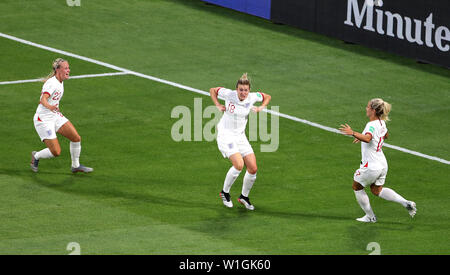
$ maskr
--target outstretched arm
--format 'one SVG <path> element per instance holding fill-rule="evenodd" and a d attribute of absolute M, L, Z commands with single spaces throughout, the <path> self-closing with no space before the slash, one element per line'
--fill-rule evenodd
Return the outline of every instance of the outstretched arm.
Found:
<path fill-rule="evenodd" d="M 350 135 L 354 137 L 356 139 L 352 142 L 354 143 L 358 143 L 356 142 L 362 141 L 367 143 L 371 141 L 372 137 L 372 135 L 370 134 L 366 134 L 364 135 L 360 133 L 353 131 L 349 125 L 348 124 L 342 125 L 341 123 L 341 128 L 338 129 L 345 135 Z"/>

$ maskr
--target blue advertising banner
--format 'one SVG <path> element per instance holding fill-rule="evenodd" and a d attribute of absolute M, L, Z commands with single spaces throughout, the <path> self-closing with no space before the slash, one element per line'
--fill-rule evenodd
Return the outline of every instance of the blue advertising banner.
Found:
<path fill-rule="evenodd" d="M 271 0 L 202 0 L 202 1 L 213 4 L 236 10 L 242 12 L 260 17 L 267 19 L 270 19 L 271 5 Z"/>

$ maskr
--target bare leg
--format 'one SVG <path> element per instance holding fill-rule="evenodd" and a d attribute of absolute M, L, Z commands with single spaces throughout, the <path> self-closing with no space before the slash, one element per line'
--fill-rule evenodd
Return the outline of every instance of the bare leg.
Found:
<path fill-rule="evenodd" d="M 61 148 L 58 139 L 46 139 L 43 141 L 54 157 L 56 157 L 60 155 L 61 153 Z M 39 155 L 39 152 L 38 153 Z"/>
<path fill-rule="evenodd" d="M 230 160 L 232 164 L 235 169 L 241 171 L 243 168 L 244 164 L 244 160 L 241 155 L 240 153 L 235 153 L 229 157 L 229 161 Z"/>
<path fill-rule="evenodd" d="M 257 166 L 255 154 L 253 153 L 248 155 L 247 155 L 243 158 L 246 168 L 247 166 L 247 171 L 251 174 L 256 174 L 257 170 Z"/>
<path fill-rule="evenodd" d="M 79 135 L 77 131 L 73 125 L 70 121 L 68 121 L 62 126 L 61 126 L 57 132 L 58 133 L 69 139 L 72 142 L 79 142 L 81 141 L 81 137 Z"/>

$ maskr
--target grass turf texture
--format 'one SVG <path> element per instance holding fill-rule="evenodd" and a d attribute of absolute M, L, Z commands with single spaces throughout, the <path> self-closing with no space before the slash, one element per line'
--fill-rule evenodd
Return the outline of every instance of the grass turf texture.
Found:
<path fill-rule="evenodd" d="M 379 221 L 375 224 L 359 224 L 353 219 L 364 215 L 355 200 L 351 186 L 353 172 L 359 166 L 360 146 L 352 144 L 349 138 L 280 118 L 280 145 L 277 153 L 260 153 L 258 142 L 252 144 L 258 160 L 258 178 L 250 196 L 257 209 L 253 212 L 244 211 L 236 201 L 241 189 L 243 172 L 232 188 L 231 195 L 237 208 L 226 209 L 217 197 L 230 164 L 222 158 L 214 142 L 174 142 L 170 136 L 171 126 L 178 120 L 169 118 L 172 108 L 181 104 L 193 109 L 193 98 L 201 96 L 186 91 L 132 76 L 116 76 L 103 78 L 67 80 L 60 109 L 76 126 L 83 139 L 81 163 L 96 168 L 92 175 L 71 175 L 68 141 L 60 137 L 63 153 L 59 158 L 41 161 L 38 175 L 29 170 L 30 151 L 42 148 L 32 122 L 42 83 L 0 86 L 0 92 L 6 100 L 0 101 L 1 128 L 0 185 L 3 191 L 0 200 L 0 254 L 67 254 L 66 245 L 73 241 L 81 243 L 81 254 L 368 254 L 366 247 L 369 242 L 379 242 L 382 254 L 444 254 L 449 252 L 448 166 L 386 148 L 389 171 L 386 185 L 418 203 L 419 214 L 412 220 L 400 206 L 369 195 Z M 272 105 L 280 106 L 281 112 L 334 127 L 346 121 L 357 130 L 362 130 L 366 122 L 364 106 L 371 97 L 382 97 L 393 104 L 392 121 L 388 125 L 391 135 L 389 143 L 446 159 L 450 158 L 449 134 L 450 74 L 448 70 L 430 65 L 419 65 L 408 59 L 331 39 L 196 1 L 82 1 L 82 7 L 67 7 L 63 1 L 7 1 L 0 2 L 0 32 L 204 90 L 214 86 L 233 87 L 237 78 L 244 72 L 249 72 L 254 87 L 272 95 Z M 0 81 L 36 78 L 47 74 L 52 60 L 60 55 L 0 38 Z M 68 57 L 73 75 L 108 72 L 112 70 Z M 203 107 L 211 101 L 203 97 Z"/>

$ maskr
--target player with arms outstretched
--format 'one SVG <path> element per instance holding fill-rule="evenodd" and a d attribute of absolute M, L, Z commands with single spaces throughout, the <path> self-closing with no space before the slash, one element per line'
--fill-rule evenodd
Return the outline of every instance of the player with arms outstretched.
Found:
<path fill-rule="evenodd" d="M 236 90 L 232 90 L 221 87 L 210 88 L 210 93 L 212 100 L 219 110 L 225 112 L 217 126 L 217 141 L 218 147 L 224 158 L 228 158 L 232 164 L 225 178 L 224 184 L 220 196 L 224 205 L 231 208 L 233 204 L 229 193 L 232 186 L 245 164 L 247 168 L 243 181 L 242 192 L 238 200 L 242 204 L 249 210 L 254 210 L 254 206 L 250 202 L 248 195 L 256 179 L 257 167 L 255 154 L 245 135 L 245 131 L 250 111 L 259 112 L 265 108 L 271 100 L 271 96 L 262 92 L 250 93 L 250 81 L 245 73 L 238 81 L 236 85 Z M 218 96 L 225 98 L 225 106 L 219 103 Z M 258 102 L 263 102 L 257 107 L 253 105 Z"/>
<path fill-rule="evenodd" d="M 31 168 L 33 172 L 38 172 L 39 159 L 45 159 L 59 156 L 61 152 L 61 148 L 56 135 L 57 132 L 70 140 L 70 151 L 72 163 L 71 171 L 74 173 L 79 172 L 83 172 L 88 173 L 93 171 L 92 168 L 83 166 L 79 163 L 79 159 L 81 150 L 81 138 L 72 123 L 60 112 L 59 105 L 61 99 L 64 93 L 64 88 L 63 81 L 69 78 L 70 70 L 69 63 L 60 57 L 54 61 L 52 66 L 53 70 L 45 80 L 42 90 L 39 104 L 33 119 L 35 128 L 41 140 L 48 147 L 38 152 L 32 151 Z"/>
<path fill-rule="evenodd" d="M 390 188 L 383 187 L 387 175 L 388 167 L 386 159 L 382 149 L 384 141 L 388 136 L 388 131 L 385 122 L 389 120 L 388 115 L 391 109 L 391 105 L 378 97 L 369 101 L 366 107 L 366 114 L 370 121 L 366 125 L 365 130 L 361 133 L 353 131 L 349 125 L 341 125 L 340 131 L 344 134 L 353 136 L 355 138 L 353 142 L 356 143 L 362 141 L 361 146 L 362 159 L 360 167 L 354 174 L 353 187 L 356 198 L 359 204 L 366 214 L 364 217 L 356 219 L 361 222 L 371 222 L 373 223 L 377 221 L 376 217 L 370 205 L 369 199 L 363 188 L 370 186 L 372 193 L 377 196 L 386 200 L 399 203 L 407 209 L 411 217 L 415 215 L 417 210 L 414 202 L 405 199 Z"/>

